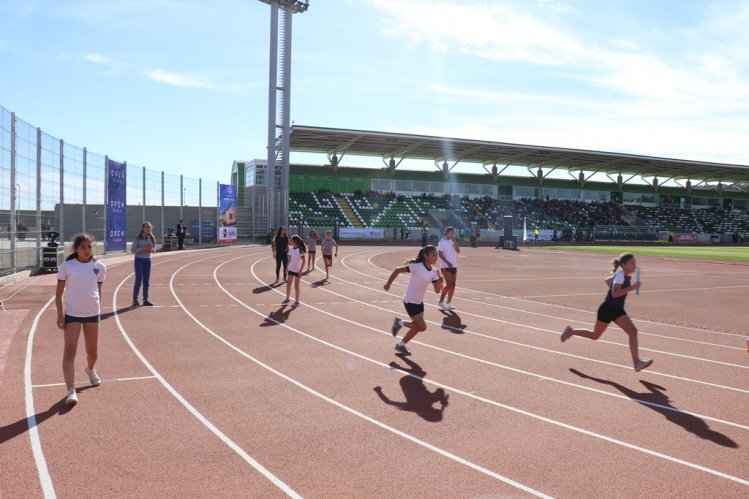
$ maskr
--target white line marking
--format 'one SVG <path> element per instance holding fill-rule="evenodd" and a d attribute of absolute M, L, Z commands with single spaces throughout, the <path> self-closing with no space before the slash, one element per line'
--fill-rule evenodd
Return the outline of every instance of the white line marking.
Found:
<path fill-rule="evenodd" d="M 102 377 L 102 383 L 107 383 L 121 381 L 128 381 L 150 379 L 154 379 L 154 376 L 142 376 L 140 377 L 116 378 L 108 379 Z M 33 385 L 32 388 L 43 388 L 52 387 L 67 386 L 64 382 L 62 383 L 56 383 Z M 86 381 L 78 381 L 74 384 L 83 385 L 87 385 L 90 384 Z"/>
<path fill-rule="evenodd" d="M 166 381 L 150 363 L 135 345 L 126 332 L 119 319 L 119 314 L 115 311 L 114 316 L 119 329 L 125 340 L 136 355 L 146 367 L 154 376 L 169 392 L 176 399 L 199 421 L 246 462 L 259 472 L 286 494 L 291 497 L 301 499 L 301 496 L 259 463 L 220 430 L 187 401 L 183 396 Z M 130 274 L 122 280 L 117 287 L 113 296 L 113 305 L 116 306 L 116 301 L 118 293 L 124 283 L 132 274 Z M 170 281 L 169 287 L 172 288 L 172 282 Z"/>
<path fill-rule="evenodd" d="M 749 481 L 720 471 L 671 456 L 581 428 L 489 399 L 474 394 L 448 385 L 409 374 L 408 375 L 425 383 L 461 394 L 467 397 L 557 426 L 595 438 L 672 462 L 679 464 L 745 485 L 749 486 Z M 225 293 L 244 307 L 258 315 L 298 334 L 332 348 L 374 364 L 382 366 L 392 370 L 390 366 L 376 360 L 338 346 L 303 332 L 285 324 L 270 318 L 246 304 L 222 287 L 216 276 L 216 282 Z M 255 262 L 251 267 L 251 272 L 258 282 L 262 282 L 254 272 L 255 265 L 269 257 L 265 257 Z M 221 337 L 215 336 L 220 340 L 244 355 L 246 355 Z M 220 267 L 237 259 L 233 259 L 224 262 L 218 266 L 214 272 L 214 277 Z M 309 307 L 332 316 L 334 315 L 313 307 Z M 355 322 L 339 316 L 341 320 L 353 323 Z M 365 329 L 375 329 L 368 326 L 360 324 Z M 380 333 L 385 332 L 375 330 Z"/>
<path fill-rule="evenodd" d="M 54 487 L 43 452 L 36 422 L 31 377 L 31 367 L 33 342 L 40 318 L 44 311 L 55 301 L 54 295 L 42 308 L 37 314 L 33 322 L 28 336 L 24 370 L 24 380 L 25 406 L 31 444 L 32 450 L 38 473 L 41 487 L 45 498 L 50 499 L 56 498 Z"/>

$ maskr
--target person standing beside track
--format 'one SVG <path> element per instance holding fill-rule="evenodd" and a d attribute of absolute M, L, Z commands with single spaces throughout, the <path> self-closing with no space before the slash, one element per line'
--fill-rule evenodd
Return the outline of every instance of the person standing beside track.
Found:
<path fill-rule="evenodd" d="M 450 226 L 445 229 L 444 236 L 438 244 L 439 263 L 445 280 L 445 285 L 441 293 L 438 305 L 442 310 L 449 311 L 455 308 L 451 303 L 452 298 L 455 290 L 457 273 L 457 259 L 460 252 L 460 248 L 455 238 L 456 230 L 454 227 Z"/>
<path fill-rule="evenodd" d="M 638 330 L 623 308 L 627 293 L 640 289 L 642 283 L 638 280 L 633 286 L 631 282 L 631 276 L 637 269 L 636 259 L 632 253 L 623 253 L 618 258 L 613 260 L 612 276 L 608 277 L 605 281 L 609 289 L 603 303 L 599 306 L 594 331 L 574 329 L 567 325 L 560 338 L 563 343 L 573 336 L 579 336 L 594 340 L 598 340 L 612 321 L 625 331 L 629 337 L 629 344 L 634 370 L 638 372 L 652 365 L 653 359 L 643 359 L 639 358 L 638 337 Z"/>
<path fill-rule="evenodd" d="M 132 307 L 139 307 L 138 297 L 142 283 L 143 289 L 143 306 L 154 306 L 148 299 L 150 282 L 151 262 L 151 254 L 155 252 L 156 240 L 152 232 L 152 224 L 147 221 L 143 223 L 141 231 L 134 240 L 131 247 L 131 251 L 135 256 L 134 260 L 135 280 L 133 291 L 133 298 Z"/>
<path fill-rule="evenodd" d="M 272 251 L 276 264 L 276 279 L 274 284 L 279 284 L 279 274 L 282 264 L 283 266 L 283 282 L 287 282 L 288 257 L 289 239 L 286 233 L 286 227 L 280 226 L 272 242 Z"/>
<path fill-rule="evenodd" d="M 80 332 L 83 329 L 87 360 L 86 372 L 92 385 L 99 386 L 101 381 L 95 369 L 95 364 L 98 358 L 98 336 L 100 317 L 101 288 L 106 276 L 106 266 L 94 258 L 94 238 L 87 234 L 79 234 L 73 240 L 73 251 L 59 268 L 55 299 L 57 314 L 57 328 L 64 330 L 64 349 L 62 365 L 67 392 L 66 404 L 71 407 L 78 403 L 75 387 L 75 360 Z M 63 307 L 63 292 L 65 298 Z"/>
<path fill-rule="evenodd" d="M 394 319 L 391 329 L 391 333 L 395 337 L 400 329 L 405 326 L 409 329 L 405 336 L 396 344 L 395 349 L 398 353 L 404 356 L 411 356 L 410 352 L 405 345 L 419 333 L 426 330 L 427 326 L 423 316 L 424 312 L 424 306 L 423 302 L 427 287 L 432 282 L 436 293 L 440 293 L 442 289 L 442 278 L 436 266 L 439 252 L 435 246 L 428 245 L 420 249 L 416 258 L 405 262 L 405 265 L 394 269 L 384 287 L 387 292 L 395 278 L 402 273 L 409 273 L 410 276 L 406 292 L 403 298 L 405 308 L 411 320 L 407 322 L 397 317 Z"/>
<path fill-rule="evenodd" d="M 315 229 L 310 229 L 309 235 L 306 239 L 306 243 L 308 250 L 308 259 L 307 272 L 310 272 L 315 269 L 316 257 L 316 248 L 318 240 L 318 235 Z"/>

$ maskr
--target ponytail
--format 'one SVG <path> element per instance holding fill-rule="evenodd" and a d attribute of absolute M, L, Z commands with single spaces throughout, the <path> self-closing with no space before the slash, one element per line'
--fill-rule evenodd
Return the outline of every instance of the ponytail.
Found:
<path fill-rule="evenodd" d="M 294 235 L 290 237 L 292 241 L 296 241 L 301 254 L 306 254 L 307 250 L 306 249 L 306 243 L 305 245 L 303 238 L 298 235 Z"/>
<path fill-rule="evenodd" d="M 428 245 L 422 248 L 421 248 L 416 258 L 414 259 L 408 260 L 403 263 L 407 265 L 415 263 L 420 263 L 424 262 L 427 255 L 438 249 L 432 245 Z"/>
<path fill-rule="evenodd" d="M 618 269 L 620 267 L 625 264 L 635 256 L 631 253 L 622 253 L 619 257 L 612 260 L 612 265 L 613 267 L 611 273 L 615 273 Z"/>

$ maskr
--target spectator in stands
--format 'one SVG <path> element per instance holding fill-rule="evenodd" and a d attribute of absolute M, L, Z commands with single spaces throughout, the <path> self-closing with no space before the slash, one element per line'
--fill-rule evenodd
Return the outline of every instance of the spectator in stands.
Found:
<path fill-rule="evenodd" d="M 186 226 L 181 218 L 176 226 L 176 234 L 178 242 L 178 250 L 184 250 L 183 246 L 186 233 Z"/>
<path fill-rule="evenodd" d="M 282 265 L 283 267 L 283 282 L 287 282 L 288 258 L 289 239 L 286 233 L 286 227 L 280 226 L 272 242 L 272 253 L 276 263 L 276 270 L 275 268 L 276 279 L 274 284 L 278 284 L 280 278 L 279 273 Z"/>
<path fill-rule="evenodd" d="M 151 262 L 151 255 L 156 251 L 156 239 L 152 232 L 152 224 L 146 221 L 142 224 L 142 228 L 140 232 L 134 240 L 131 246 L 131 251 L 134 255 L 134 261 L 135 279 L 133 291 L 133 298 L 132 307 L 139 307 L 138 298 L 141 286 L 143 286 L 143 306 L 154 306 L 148 299 L 149 293 Z"/>
<path fill-rule="evenodd" d="M 392 236 L 393 240 L 397 240 L 397 227 L 394 226 L 392 230 Z"/>

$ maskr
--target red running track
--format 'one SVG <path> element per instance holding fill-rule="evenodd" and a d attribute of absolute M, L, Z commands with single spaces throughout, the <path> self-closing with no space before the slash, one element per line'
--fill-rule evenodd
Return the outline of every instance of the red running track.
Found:
<path fill-rule="evenodd" d="M 97 389 L 85 382 L 83 344 L 76 362 L 80 403 L 72 409 L 65 407 L 61 367 L 62 337 L 55 325 L 54 297 L 55 276 L 35 277 L 0 289 L 6 297 L 0 351 L 0 497 L 480 497 L 749 497 L 749 359 L 744 342 L 749 265 L 641 257 L 643 292 L 627 299 L 627 310 L 640 330 L 641 355 L 656 359 L 650 370 L 634 373 L 624 333 L 613 325 L 598 342 L 575 338 L 561 345 L 559 335 L 566 325 L 591 327 L 612 256 L 526 249 L 517 252 L 465 247 L 461 253 L 454 313 L 440 312 L 430 291 L 425 315 L 429 328 L 411 343 L 412 358 L 395 357 L 389 329 L 393 316 L 403 316 L 404 276 L 387 293 L 381 288 L 393 267 L 416 254 L 416 248 L 344 246 L 327 282 L 319 269 L 303 277 L 300 308 L 282 306 L 284 288 L 268 286 L 275 278 L 269 247 L 244 246 L 155 255 L 151 287 L 152 308 L 129 309 L 133 278 L 130 258 L 107 259 L 97 368 L 104 381 Z"/>

